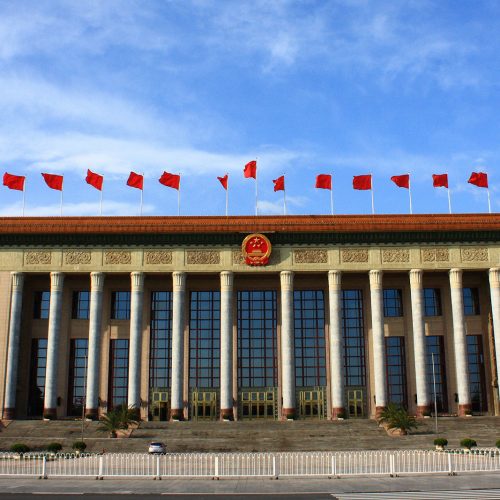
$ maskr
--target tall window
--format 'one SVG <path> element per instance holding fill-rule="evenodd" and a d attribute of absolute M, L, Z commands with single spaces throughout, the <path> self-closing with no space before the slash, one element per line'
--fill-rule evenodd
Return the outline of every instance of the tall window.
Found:
<path fill-rule="evenodd" d="M 126 320 L 130 319 L 130 291 L 113 291 L 111 297 L 111 319 Z"/>
<path fill-rule="evenodd" d="M 424 288 L 424 312 L 425 316 L 442 316 L 442 311 L 440 290 L 435 288 Z"/>
<path fill-rule="evenodd" d="M 220 382 L 220 291 L 192 291 L 190 305 L 190 370 L 189 387 L 194 388 L 219 388 Z"/>
<path fill-rule="evenodd" d="M 470 316 L 479 315 L 480 313 L 479 296 L 479 292 L 477 288 L 463 288 L 463 295 L 464 313 L 466 316 Z"/>
<path fill-rule="evenodd" d="M 90 291 L 74 291 L 72 298 L 72 319 L 89 319 L 90 297 Z"/>
<path fill-rule="evenodd" d="M 406 373 L 405 346 L 404 337 L 385 337 L 386 351 L 387 392 L 388 396 L 388 401 L 402 406 L 407 408 L 407 386 Z"/>
<path fill-rule="evenodd" d="M 238 387 L 245 388 L 275 387 L 277 383 L 276 332 L 276 301 L 277 297 L 276 291 L 239 291 L 237 295 L 238 313 Z"/>
<path fill-rule="evenodd" d="M 403 316 L 403 315 L 402 289 L 383 289 L 383 297 L 384 317 L 399 317 Z"/>
<path fill-rule="evenodd" d="M 70 344 L 69 386 L 68 387 L 68 415 L 81 416 L 83 407 L 85 403 L 86 379 L 86 370 L 88 350 L 88 339 L 71 339 Z"/>
<path fill-rule="evenodd" d="M 171 369 L 172 315 L 172 293 L 169 291 L 154 291 L 151 296 L 150 351 L 150 375 L 149 382 L 150 388 L 166 389 L 170 387 Z"/>
<path fill-rule="evenodd" d="M 310 290 L 302 291 L 296 290 L 294 294 L 294 314 L 296 387 L 313 387 L 326 385 L 326 361 L 324 327 L 324 302 L 323 291 Z"/>
<path fill-rule="evenodd" d="M 34 294 L 34 313 L 33 315 L 34 319 L 48 319 L 49 315 L 50 297 L 50 291 L 36 291 Z"/>
<path fill-rule="evenodd" d="M 344 347 L 345 386 L 365 386 L 366 382 L 365 355 L 365 346 L 363 316 L 363 299 L 361 290 L 342 290 L 342 320 Z"/>
<path fill-rule="evenodd" d="M 127 405 L 128 391 L 128 370 L 129 348 L 129 339 L 112 339 L 110 342 L 110 357 L 109 359 L 110 365 L 109 373 L 108 410 L 124 404 Z"/>
<path fill-rule="evenodd" d="M 47 349 L 47 338 L 42 339 L 32 339 L 31 358 L 30 381 L 30 387 L 28 407 L 28 416 L 41 416 L 43 412 L 45 388 L 46 369 Z"/>
<path fill-rule="evenodd" d="M 484 358 L 483 356 L 482 335 L 467 335 L 467 347 L 469 374 L 469 384 L 472 407 L 473 412 L 486 412 L 487 408 L 486 385 L 485 381 Z"/>
<path fill-rule="evenodd" d="M 429 393 L 431 396 L 431 404 L 434 405 L 434 391 L 433 368 L 434 367 L 437 405 L 439 414 L 447 412 L 448 408 L 445 361 L 444 342 L 443 336 L 426 336 L 426 374 L 429 387 Z"/>

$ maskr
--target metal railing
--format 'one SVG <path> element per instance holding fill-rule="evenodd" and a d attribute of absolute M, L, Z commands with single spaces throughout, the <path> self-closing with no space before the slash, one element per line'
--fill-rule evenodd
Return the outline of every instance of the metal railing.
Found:
<path fill-rule="evenodd" d="M 112 477 L 158 478 L 201 477 L 209 478 L 218 477 L 333 477 L 383 475 L 431 474 L 438 473 L 452 475 L 465 472 L 487 472 L 500 471 L 500 450 L 493 448 L 480 448 L 467 453 L 462 450 L 448 450 L 444 452 L 420 450 L 328 452 L 246 453 L 171 453 L 163 455 L 124 453 L 89 454 L 35 454 L 0 453 L 0 476 L 39 477 L 93 477 L 97 478 Z"/>

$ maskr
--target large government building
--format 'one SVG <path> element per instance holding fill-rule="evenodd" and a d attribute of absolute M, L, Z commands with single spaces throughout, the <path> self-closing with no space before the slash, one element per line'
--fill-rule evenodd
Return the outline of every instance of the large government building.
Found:
<path fill-rule="evenodd" d="M 150 420 L 187 419 L 299 419 L 374 418 L 390 401 L 405 406 L 413 415 L 424 416 L 436 412 L 443 415 L 500 415 L 498 377 L 500 366 L 500 214 L 449 215 L 162 217 L 94 217 L 0 218 L 0 401 L 4 419 L 97 417 L 125 403 Z"/>

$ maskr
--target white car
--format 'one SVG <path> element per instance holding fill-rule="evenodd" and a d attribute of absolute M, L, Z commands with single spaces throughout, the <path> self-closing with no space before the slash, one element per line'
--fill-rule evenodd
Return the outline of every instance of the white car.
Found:
<path fill-rule="evenodd" d="M 151 442 L 149 445 L 148 452 L 151 454 L 165 454 L 166 452 L 166 446 L 164 443 L 160 442 Z"/>

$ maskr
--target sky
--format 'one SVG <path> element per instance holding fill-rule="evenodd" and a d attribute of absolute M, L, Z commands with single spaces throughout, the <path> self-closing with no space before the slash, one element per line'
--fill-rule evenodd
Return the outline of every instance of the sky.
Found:
<path fill-rule="evenodd" d="M 141 192 L 125 185 L 130 171 L 145 173 L 143 214 L 148 215 L 177 215 L 177 192 L 158 183 L 162 171 L 181 174 L 180 209 L 182 215 L 224 215 L 226 194 L 216 177 L 229 173 L 229 215 L 255 214 L 255 180 L 242 177 L 245 163 L 258 158 L 258 209 L 260 214 L 283 214 L 283 192 L 274 192 L 272 180 L 284 174 L 288 214 L 329 214 L 330 192 L 314 188 L 316 174 L 332 173 L 334 210 L 338 214 L 371 214 L 371 192 L 352 190 L 352 176 L 372 173 L 375 213 L 409 213 L 409 191 L 395 186 L 389 177 L 410 172 L 413 213 L 447 213 L 448 207 L 447 189 L 432 187 L 432 174 L 448 173 L 453 213 L 488 212 L 487 191 L 466 183 L 472 171 L 488 172 L 492 211 L 500 212 L 500 2 L 496 0 L 294 0 L 0 0 L 0 171 L 26 176 L 26 215 L 59 215 L 60 195 L 43 184 L 41 171 L 64 175 L 64 215 L 99 215 L 99 192 L 85 183 L 87 168 L 104 175 L 103 215 L 138 215 Z M 21 215 L 22 193 L 0 187 L 0 215 Z"/>

